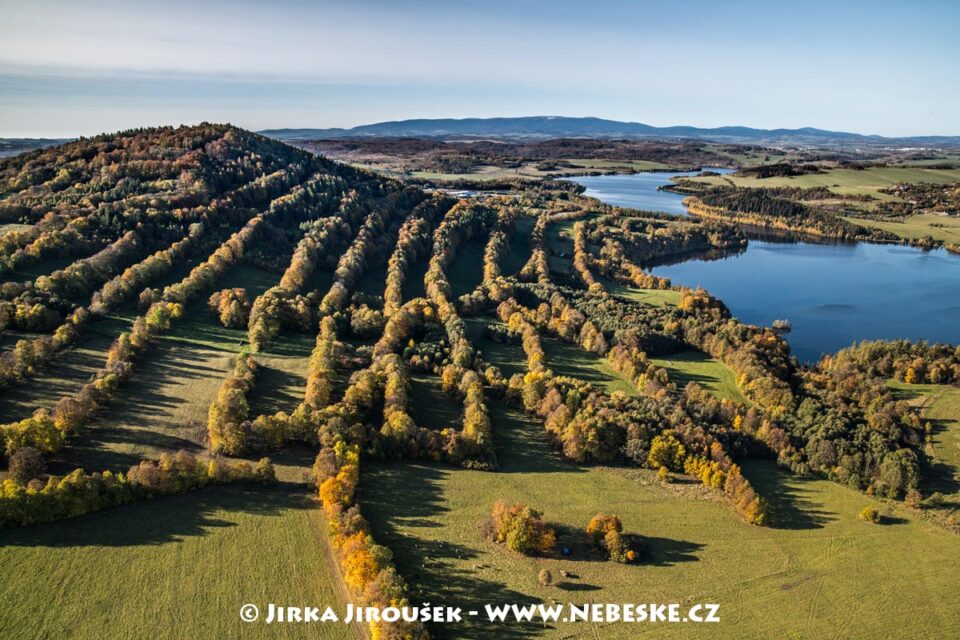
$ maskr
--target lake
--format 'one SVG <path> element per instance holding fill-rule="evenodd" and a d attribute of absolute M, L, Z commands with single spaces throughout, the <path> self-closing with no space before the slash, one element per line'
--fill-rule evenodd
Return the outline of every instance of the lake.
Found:
<path fill-rule="evenodd" d="M 658 187 L 672 184 L 671 177 L 697 175 L 699 171 L 693 172 L 648 172 L 625 175 L 577 176 L 566 179 L 586 187 L 585 196 L 596 198 L 610 205 L 650 211 L 656 211 L 682 215 L 687 215 L 686 207 L 681 203 L 685 196 L 667 191 L 658 190 Z M 713 168 L 703 169 L 723 174 L 731 173 L 733 169 Z"/>
<path fill-rule="evenodd" d="M 744 322 L 769 326 L 777 318 L 791 321 L 792 331 L 785 336 L 800 361 L 811 361 L 863 339 L 907 339 L 960 343 L 960 258 L 941 249 L 928 252 L 900 245 L 786 243 L 752 240 L 742 254 L 713 260 L 695 257 L 677 264 L 655 267 L 651 273 L 691 287 L 701 286 L 724 301 L 735 315 Z"/>
<path fill-rule="evenodd" d="M 808 362 L 864 339 L 905 339 L 960 343 L 960 257 L 942 250 L 926 252 L 911 247 L 892 245 L 769 241 L 752 238 L 745 253 L 712 260 L 697 255 L 676 264 L 653 267 L 653 274 L 670 278 L 676 285 L 701 286 L 724 301 L 736 317 L 745 322 L 770 326 L 777 318 L 791 321 L 792 331 L 785 336 L 799 360 Z M 681 195 L 656 189 L 678 173 L 659 172 L 640 174 L 578 177 L 572 179 L 588 188 L 585 194 L 612 205 L 685 214 Z"/>

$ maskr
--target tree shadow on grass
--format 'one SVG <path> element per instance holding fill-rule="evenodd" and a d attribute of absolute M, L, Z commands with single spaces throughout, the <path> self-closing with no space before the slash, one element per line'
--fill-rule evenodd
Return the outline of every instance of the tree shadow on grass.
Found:
<path fill-rule="evenodd" d="M 499 467 L 498 472 L 505 473 L 582 473 L 588 471 L 583 467 L 564 458 L 554 450 L 542 425 L 537 423 L 518 408 L 507 406 L 504 399 L 493 399 L 487 404 L 491 409 L 491 421 L 496 452 Z"/>
<path fill-rule="evenodd" d="M 139 501 L 74 518 L 16 529 L 0 531 L 0 546 L 47 547 L 117 547 L 166 544 L 182 541 L 185 537 L 209 535 L 211 529 L 236 526 L 235 522 L 213 516 L 219 511 L 275 516 L 288 509 L 318 509 L 317 502 L 305 493 L 301 486 L 291 490 L 290 486 L 281 484 L 269 487 L 259 487 L 251 485 L 216 486 L 197 489 L 181 495 Z"/>
<path fill-rule="evenodd" d="M 960 492 L 960 469 L 953 465 L 925 454 L 921 459 L 921 488 L 926 492 L 937 491 L 946 494 L 952 494 Z M 929 419 L 932 428 L 931 435 L 942 446 L 949 446 L 945 441 L 951 428 L 950 422 L 956 422 L 947 420 Z"/>
<path fill-rule="evenodd" d="M 776 529 L 799 530 L 817 529 L 836 519 L 837 515 L 823 509 L 821 504 L 810 498 L 813 492 L 805 487 L 814 480 L 790 475 L 776 467 L 772 461 L 753 461 L 743 466 L 743 472 L 758 493 L 767 503 L 767 517 L 766 526 Z"/>
<path fill-rule="evenodd" d="M 658 566 L 662 567 L 669 566 L 684 562 L 692 562 L 700 560 L 695 553 L 705 548 L 703 544 L 689 541 L 657 537 L 641 536 L 641 540 L 644 547 L 644 552 L 638 564 L 649 566 Z"/>
<path fill-rule="evenodd" d="M 428 535 L 417 535 L 418 531 L 443 526 L 435 519 L 448 511 L 443 494 L 444 476 L 452 471 L 441 467 L 409 463 L 376 463 L 367 460 L 361 482 L 358 501 L 370 522 L 377 542 L 393 550 L 397 569 L 408 583 L 410 600 L 414 606 L 428 601 L 434 605 L 450 605 L 483 612 L 486 604 L 516 604 L 520 606 L 541 603 L 539 599 L 509 588 L 506 583 L 489 577 L 489 567 L 480 563 L 478 549 L 441 539 L 432 539 Z M 439 638 L 489 638 L 492 632 L 506 640 L 535 637 L 544 631 L 542 624 L 520 623 L 492 627 L 482 614 L 476 617 L 464 616 L 463 622 L 451 624 L 434 623 L 429 625 L 432 636 Z M 478 530 L 478 544 L 482 544 Z"/>
<path fill-rule="evenodd" d="M 64 473 L 78 467 L 90 470 L 123 470 L 146 457 L 155 458 L 161 450 L 199 452 L 205 449 L 206 429 L 203 417 L 217 387 L 210 385 L 210 398 L 187 397 L 187 390 L 200 380 L 223 379 L 226 369 L 210 365 L 210 350 L 162 342 L 122 389 L 116 399 L 55 457 L 53 472 Z M 195 419 L 175 420 L 178 410 L 185 405 L 200 402 Z"/>
<path fill-rule="evenodd" d="M 250 416 L 267 415 L 272 415 L 280 411 L 291 413 L 297 406 L 302 398 L 296 394 L 295 389 L 305 386 L 305 380 L 301 377 L 263 363 L 258 369 L 256 383 L 250 399 Z"/>
<path fill-rule="evenodd" d="M 635 548 L 642 553 L 638 565 L 665 567 L 685 562 L 694 562 L 698 560 L 696 553 L 704 548 L 703 544 L 690 541 L 640 535 L 634 535 L 634 532 L 624 531 L 626 538 L 634 538 L 637 544 Z M 578 563 L 591 562 L 610 562 L 608 554 L 593 547 L 587 539 L 584 530 L 557 523 L 549 523 L 557 533 L 557 549 L 569 549 L 569 555 L 562 555 L 557 558 L 574 566 Z M 576 579 L 575 572 L 567 576 Z"/>

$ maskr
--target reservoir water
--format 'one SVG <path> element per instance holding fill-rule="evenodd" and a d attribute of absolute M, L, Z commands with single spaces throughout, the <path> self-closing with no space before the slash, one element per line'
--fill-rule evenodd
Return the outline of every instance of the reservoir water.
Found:
<path fill-rule="evenodd" d="M 701 286 L 724 301 L 740 321 L 770 326 L 777 319 L 790 320 L 792 331 L 785 335 L 795 355 L 806 363 L 863 339 L 907 339 L 960 344 L 960 257 L 943 250 L 926 251 L 899 245 L 793 242 L 751 239 L 745 252 L 716 259 L 696 255 L 678 263 L 653 267 L 652 273 L 691 287 Z M 616 199 L 594 196 L 614 205 L 663 210 L 665 205 L 641 206 L 640 202 L 657 202 L 664 193 L 637 176 L 590 176 L 594 192 L 619 194 Z"/>
<path fill-rule="evenodd" d="M 671 214 L 686 215 L 686 208 L 682 203 L 684 196 L 668 191 L 658 190 L 658 187 L 671 184 L 671 177 L 697 175 L 699 171 L 691 172 L 650 172 L 622 175 L 581 176 L 567 178 L 573 182 L 582 185 L 586 188 L 584 195 L 595 198 L 610 205 L 650 211 L 666 212 Z M 707 170 L 722 174 L 730 173 L 734 170 L 719 168 L 704 168 Z"/>

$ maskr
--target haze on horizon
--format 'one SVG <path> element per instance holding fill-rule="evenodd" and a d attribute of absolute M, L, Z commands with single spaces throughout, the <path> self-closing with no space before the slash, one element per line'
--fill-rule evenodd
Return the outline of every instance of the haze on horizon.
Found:
<path fill-rule="evenodd" d="M 421 0 L 226 2 L 108 0 L 88 6 L 64 0 L 0 0 L 4 26 L 0 46 L 0 137 L 67 137 L 151 125 L 225 120 L 250 129 L 353 126 L 390 119 L 540 115 L 592 116 L 657 125 L 812 127 L 881 135 L 960 135 L 960 4 L 947 0 L 788 3 L 703 1 L 675 3 L 598 0 L 587 5 L 571 1 L 495 0 L 482 4 Z"/>

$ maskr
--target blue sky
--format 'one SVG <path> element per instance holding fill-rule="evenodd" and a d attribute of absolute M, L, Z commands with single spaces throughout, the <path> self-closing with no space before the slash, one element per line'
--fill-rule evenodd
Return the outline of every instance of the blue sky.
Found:
<path fill-rule="evenodd" d="M 788 127 L 808 126 L 889 135 L 960 134 L 960 3 L 952 0 L 765 2 L 670 2 L 493 0 L 484 2 L 397 1 L 140 1 L 0 0 L 0 136 L 73 136 L 147 125 L 226 120 L 249 128 L 349 126 L 377 121 L 419 117 L 474 117 L 528 115 L 596 116 L 661 125 Z"/>

